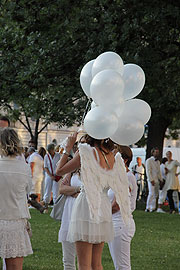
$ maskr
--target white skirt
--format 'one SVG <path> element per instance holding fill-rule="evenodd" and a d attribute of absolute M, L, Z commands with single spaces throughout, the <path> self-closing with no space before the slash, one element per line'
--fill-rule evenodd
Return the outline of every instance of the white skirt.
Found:
<path fill-rule="evenodd" d="M 24 257 L 28 255 L 33 253 L 30 240 L 29 235 L 27 231 L 27 220 L 25 219 L 20 219 L 18 220 L 0 220 L 0 257 L 3 258 L 9 258 Z"/>
<path fill-rule="evenodd" d="M 111 208 L 111 204 L 109 199 L 107 195 L 103 193 L 101 200 L 101 218 L 99 223 L 97 223 L 90 218 L 89 206 L 88 205 L 85 193 L 81 192 L 75 201 L 72 212 L 67 239 L 70 242 L 82 241 L 92 243 L 98 243 L 112 241 L 114 237 L 114 233 L 112 219 Z"/>

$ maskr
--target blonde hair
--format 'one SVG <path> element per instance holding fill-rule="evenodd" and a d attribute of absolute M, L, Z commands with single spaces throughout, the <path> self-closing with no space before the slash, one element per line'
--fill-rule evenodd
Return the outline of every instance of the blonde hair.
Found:
<path fill-rule="evenodd" d="M 22 147 L 21 141 L 19 139 L 18 135 L 14 129 L 7 127 L 0 130 L 0 154 L 3 156 L 14 156 L 21 155 L 23 150 Z"/>

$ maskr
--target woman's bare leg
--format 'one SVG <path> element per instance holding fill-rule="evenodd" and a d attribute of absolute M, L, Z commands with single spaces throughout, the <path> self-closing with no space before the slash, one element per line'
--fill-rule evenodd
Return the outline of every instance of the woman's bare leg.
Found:
<path fill-rule="evenodd" d="M 76 249 L 78 261 L 79 270 L 92 270 L 91 266 L 92 258 L 92 248 L 93 244 L 86 242 L 79 241 L 75 243 L 76 245 Z"/>
<path fill-rule="evenodd" d="M 22 270 L 23 268 L 23 257 L 18 257 L 14 258 L 7 258 L 5 259 L 6 263 L 6 270 Z"/>
<path fill-rule="evenodd" d="M 92 251 L 92 270 L 103 270 L 101 259 L 102 257 L 102 253 L 104 245 L 104 243 L 99 243 L 101 244 L 93 244 Z"/>

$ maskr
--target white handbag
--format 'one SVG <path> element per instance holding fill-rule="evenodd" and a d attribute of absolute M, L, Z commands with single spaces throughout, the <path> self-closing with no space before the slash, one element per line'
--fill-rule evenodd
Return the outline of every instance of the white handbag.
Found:
<path fill-rule="evenodd" d="M 60 194 L 56 200 L 55 202 L 52 210 L 50 216 L 54 219 L 58 221 L 61 221 L 64 208 L 64 206 L 67 196 L 63 194 Z"/>

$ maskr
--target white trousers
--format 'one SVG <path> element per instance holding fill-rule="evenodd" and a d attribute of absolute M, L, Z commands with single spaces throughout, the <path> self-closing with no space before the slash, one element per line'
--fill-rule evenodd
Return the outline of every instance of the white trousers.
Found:
<path fill-rule="evenodd" d="M 59 194 L 59 186 L 60 182 L 57 182 L 53 180 L 49 177 L 46 177 L 45 180 L 45 191 L 43 199 L 46 202 L 44 203 L 49 203 L 51 198 L 51 190 L 53 194 L 53 202 L 55 202 Z"/>
<path fill-rule="evenodd" d="M 76 254 L 75 243 L 72 243 L 65 241 L 62 242 L 63 258 L 63 262 L 64 270 L 76 270 L 75 260 L 76 258 Z"/>
<path fill-rule="evenodd" d="M 6 266 L 5 259 L 3 259 L 3 270 L 6 270 Z"/>
<path fill-rule="evenodd" d="M 155 182 L 155 183 L 154 187 L 149 180 L 148 182 L 148 186 L 149 192 L 146 205 L 146 209 L 153 210 L 157 209 L 156 208 L 156 198 L 158 197 L 159 191 L 159 182 Z"/>
<path fill-rule="evenodd" d="M 114 240 L 108 243 L 109 248 L 112 259 L 114 264 L 115 270 L 131 270 L 130 253 L 130 247 L 131 241 L 134 235 L 135 231 L 135 224 L 133 219 L 129 227 L 125 226 L 121 226 L 121 233 L 120 235 L 115 237 Z"/>
<path fill-rule="evenodd" d="M 159 195 L 158 204 L 163 204 L 166 199 L 167 195 L 167 191 L 166 186 L 164 189 L 164 186 L 162 190 L 159 190 Z"/>

